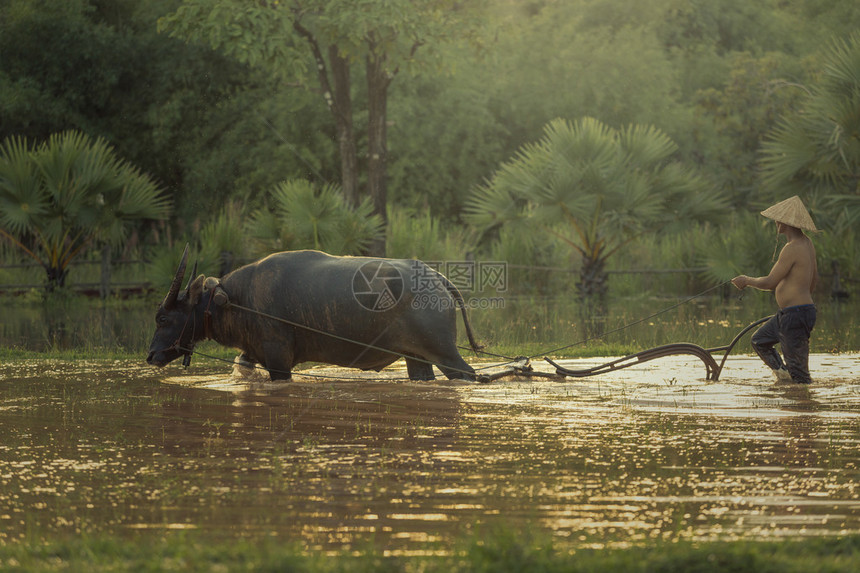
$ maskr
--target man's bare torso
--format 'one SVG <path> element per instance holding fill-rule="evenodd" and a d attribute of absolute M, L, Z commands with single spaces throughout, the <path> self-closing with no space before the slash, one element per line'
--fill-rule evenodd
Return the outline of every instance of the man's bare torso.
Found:
<path fill-rule="evenodd" d="M 767 276 L 759 277 L 752 277 L 741 275 L 732 279 L 732 283 L 741 290 L 749 286 L 757 289 L 774 291 L 777 304 L 782 309 L 793 306 L 808 304 L 813 304 L 812 294 L 818 279 L 815 250 L 811 240 L 799 229 L 778 223 L 778 231 L 786 235 L 789 240 L 782 250 L 778 259 Z"/>
<path fill-rule="evenodd" d="M 791 240 L 782 250 L 777 265 L 784 262 L 787 267 L 787 273 L 781 277 L 774 290 L 776 301 L 780 308 L 813 303 L 812 294 L 817 276 L 817 267 L 814 247 L 810 239 L 804 235 L 802 235 Z"/>

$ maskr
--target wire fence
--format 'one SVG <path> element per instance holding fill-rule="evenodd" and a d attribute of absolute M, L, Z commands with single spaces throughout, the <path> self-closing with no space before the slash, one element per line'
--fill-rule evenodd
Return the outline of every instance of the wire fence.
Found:
<path fill-rule="evenodd" d="M 139 259 L 111 260 L 109 253 L 103 255 L 100 260 L 75 261 L 74 270 L 66 279 L 64 288 L 79 294 L 104 298 L 112 296 L 128 296 L 152 292 L 160 283 L 151 279 L 150 261 Z M 45 289 L 47 284 L 45 268 L 37 263 L 16 263 L 12 264 L 0 264 L 0 295 L 14 295 Z M 696 277 L 707 271 L 707 267 L 656 269 L 614 269 L 606 271 L 609 276 L 653 276 L 682 275 Z M 533 277 L 537 275 L 574 276 L 580 271 L 576 267 L 533 266 L 508 264 L 509 272 L 524 273 Z M 850 277 L 821 273 L 822 287 L 829 287 L 832 282 L 834 293 L 848 284 L 856 284 L 860 282 Z M 506 297 L 516 298 L 520 295 L 529 296 L 525 293 L 509 292 L 505 293 Z M 243 264 L 250 261 L 235 261 L 234 264 Z M 533 283 L 527 279 L 524 283 Z"/>
<path fill-rule="evenodd" d="M 66 278 L 64 288 L 79 294 L 104 298 L 114 295 L 124 296 L 147 293 L 155 289 L 152 281 L 135 277 L 145 276 L 149 262 L 142 260 L 122 260 L 117 261 L 79 261 L 74 264 L 75 272 Z M 0 264 L 0 294 L 9 295 L 23 294 L 33 290 L 44 290 L 47 286 L 46 272 L 43 266 L 37 263 L 21 263 L 19 264 Z"/>
<path fill-rule="evenodd" d="M 74 268 L 79 271 L 66 278 L 65 288 L 84 294 L 98 295 L 104 298 L 118 292 L 145 293 L 155 288 L 152 280 L 123 280 L 117 276 L 144 275 L 149 261 L 142 260 L 127 260 L 109 261 L 86 260 L 75 262 Z M 21 263 L 17 264 L 0 264 L 0 294 L 15 294 L 45 288 L 46 284 L 44 267 L 37 263 Z M 706 268 L 692 268 L 688 269 L 647 269 L 609 270 L 608 275 L 641 275 L 686 274 L 693 275 L 703 272 Z M 529 273 L 545 273 L 576 274 L 579 270 L 575 268 L 517 265 L 509 265 L 509 269 Z M 3 271 L 15 271 L 9 273 Z"/>

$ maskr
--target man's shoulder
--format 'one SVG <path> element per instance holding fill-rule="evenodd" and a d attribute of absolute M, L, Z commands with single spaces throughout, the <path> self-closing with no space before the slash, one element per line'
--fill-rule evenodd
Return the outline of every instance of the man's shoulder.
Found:
<path fill-rule="evenodd" d="M 793 258 L 804 256 L 808 256 L 809 253 L 815 253 L 814 245 L 812 243 L 806 236 L 802 238 L 793 240 L 787 243 L 783 248 L 780 255 Z"/>

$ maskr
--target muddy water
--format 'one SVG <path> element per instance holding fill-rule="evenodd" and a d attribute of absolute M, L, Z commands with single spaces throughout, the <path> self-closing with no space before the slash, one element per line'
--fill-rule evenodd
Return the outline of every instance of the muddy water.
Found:
<path fill-rule="evenodd" d="M 704 380 L 704 367 L 694 359 L 668 358 L 591 379 L 568 381 L 509 379 L 486 385 L 401 382 L 404 371 L 387 370 L 384 376 L 317 368 L 288 385 L 257 383 L 232 375 L 226 365 L 194 365 L 187 372 L 172 366 L 159 370 L 128 362 L 37 362 L 0 365 L 0 543 L 20 538 L 105 533 L 133 536 L 160 535 L 179 530 L 214 538 L 274 537 L 298 542 L 310 549 L 359 549 L 373 543 L 393 552 L 449 551 L 465 532 L 501 525 L 537 527 L 577 545 L 620 544 L 654 539 L 810 536 L 860 532 L 860 354 L 812 356 L 816 384 L 809 388 L 772 382 L 752 357 L 731 357 L 719 383 Z M 564 361 L 575 368 L 595 364 L 597 360 Z"/>

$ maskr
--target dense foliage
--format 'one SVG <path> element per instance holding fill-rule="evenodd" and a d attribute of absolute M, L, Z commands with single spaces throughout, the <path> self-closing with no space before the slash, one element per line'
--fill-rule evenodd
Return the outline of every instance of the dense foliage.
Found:
<path fill-rule="evenodd" d="M 69 266 L 82 250 L 97 243 L 118 244 L 127 239 L 133 223 L 145 220 L 165 220 L 170 212 L 170 203 L 151 179 L 117 156 L 113 149 L 102 139 L 94 141 L 78 131 L 53 135 L 41 145 L 35 145 L 22 138 L 11 137 L 0 144 L 0 235 L 45 268 L 49 290 L 63 285 Z"/>
<path fill-rule="evenodd" d="M 72 129 L 109 141 L 119 153 L 165 188 L 175 206 L 169 237 L 196 237 L 232 204 L 243 217 L 268 205 L 270 190 L 281 181 L 303 179 L 322 189 L 355 185 L 346 199 L 353 206 L 381 187 L 389 210 L 374 213 L 428 213 L 441 229 L 462 232 L 466 204 L 521 147 L 539 139 L 545 126 L 558 118 L 573 123 L 590 116 L 615 131 L 634 125 L 652 125 L 678 144 L 671 160 L 707 179 L 728 201 L 727 217 L 703 230 L 695 223 L 673 228 L 672 233 L 718 237 L 730 246 L 729 235 L 748 231 L 743 213 L 755 213 L 778 197 L 799 191 L 826 232 L 819 239 L 829 257 L 840 260 L 844 274 L 857 273 L 857 235 L 852 231 L 858 213 L 856 103 L 860 40 L 852 33 L 860 24 L 860 6 L 852 0 L 749 1 L 645 0 L 632 4 L 618 0 L 485 0 L 460 13 L 441 0 L 420 2 L 422 18 L 405 3 L 378 19 L 379 3 L 352 3 L 335 0 L 316 0 L 312 3 L 262 2 L 243 12 L 233 0 L 67 0 L 1 0 L 0 5 L 0 140 L 13 136 L 43 142 L 52 134 Z M 356 160 L 353 183 L 344 180 L 344 129 L 332 104 L 349 105 Z M 531 264 L 570 265 L 554 237 L 546 234 L 528 256 Z M 815 168 L 786 166 L 781 145 L 801 146 L 814 156 Z M 493 256 L 516 251 L 517 238 L 478 247 L 476 231 L 467 250 L 490 249 Z M 333 101 L 336 70 L 351 80 Z M 409 219 L 399 214 L 388 223 L 389 238 L 403 235 L 392 227 Z M 625 266 L 636 255 L 619 252 L 612 265 Z M 327 93 L 317 66 L 321 61 L 331 82 Z M 836 127 L 817 120 L 842 114 Z M 838 126 L 839 145 L 831 146 Z M 730 266 L 715 259 L 713 268 Z M 313 4 L 314 12 L 296 12 Z"/>
<path fill-rule="evenodd" d="M 608 260 L 623 247 L 646 233 L 652 234 L 694 221 L 713 219 L 724 210 L 725 202 L 704 180 L 671 159 L 678 148 L 669 137 L 653 127 L 635 125 L 619 130 L 612 129 L 591 117 L 572 124 L 560 119 L 549 123 L 541 140 L 523 147 L 511 161 L 505 162 L 488 183 L 477 190 L 467 208 L 470 221 L 483 230 L 503 232 L 517 224 L 531 225 L 543 232 L 557 237 L 581 257 L 580 281 L 576 284 L 583 299 L 595 294 L 602 298 L 608 293 L 606 266 Z"/>

